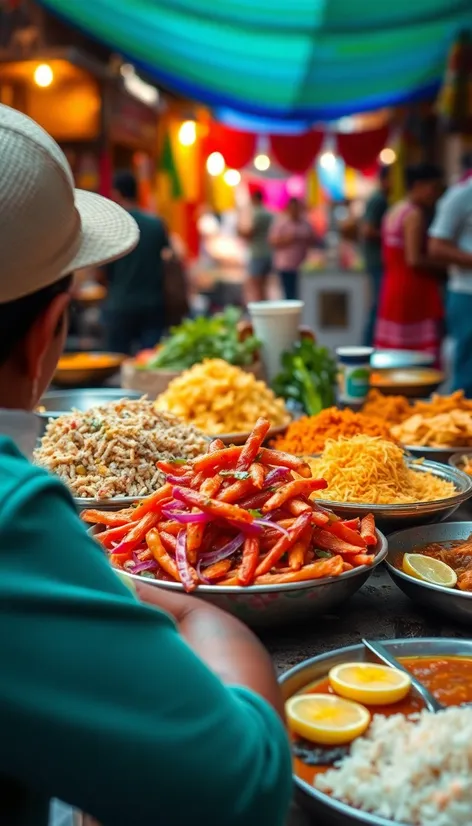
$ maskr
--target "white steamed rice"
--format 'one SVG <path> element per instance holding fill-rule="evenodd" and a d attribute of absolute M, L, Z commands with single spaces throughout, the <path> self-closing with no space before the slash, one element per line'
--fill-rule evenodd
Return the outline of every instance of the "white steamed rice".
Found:
<path fill-rule="evenodd" d="M 314 783 L 316 788 L 356 808 L 396 822 L 418 826 L 467 826 L 472 823 L 472 707 L 453 707 L 436 714 L 426 711 L 408 718 L 400 713 L 387 718 L 376 714 L 366 735 L 354 741 L 349 756 L 336 763 L 336 767 L 316 777 Z"/>

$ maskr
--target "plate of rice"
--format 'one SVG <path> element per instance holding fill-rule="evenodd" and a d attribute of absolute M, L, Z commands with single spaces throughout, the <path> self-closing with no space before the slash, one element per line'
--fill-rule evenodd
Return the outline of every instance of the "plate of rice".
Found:
<path fill-rule="evenodd" d="M 185 423 L 172 414 L 156 411 L 153 403 L 144 398 L 139 400 L 125 399 L 91 408 L 85 412 L 74 410 L 70 413 L 50 420 L 34 456 L 35 463 L 58 475 L 70 490 L 78 507 L 91 507 L 95 501 L 102 509 L 109 507 L 116 509 L 156 491 L 163 484 L 164 476 L 156 467 L 156 461 L 174 461 L 191 459 L 206 451 L 209 439 L 191 425 Z"/>
<path fill-rule="evenodd" d="M 294 781 L 298 800 L 311 814 L 315 822 L 328 826 L 451 826 L 468 826 L 472 809 L 472 681 L 472 641 L 457 639 L 433 638 L 382 641 L 390 653 L 425 684 L 446 707 L 436 714 L 426 711 L 420 698 L 412 689 L 403 701 L 391 705 L 367 707 L 371 717 L 367 730 L 348 744 L 325 748 L 291 733 L 294 761 Z M 354 645 L 306 660 L 280 677 L 283 698 L 286 702 L 299 695 L 333 693 L 329 689 L 328 675 L 337 665 L 373 662 L 363 645 Z"/>
<path fill-rule="evenodd" d="M 328 441 L 322 455 L 307 458 L 314 475 L 327 481 L 328 487 L 318 504 L 331 508 L 337 514 L 348 519 L 360 517 L 371 511 L 380 529 L 387 532 L 417 525 L 441 521 L 452 515 L 456 509 L 472 495 L 472 478 L 458 469 L 433 462 L 411 459 L 398 444 L 382 438 L 358 434 L 350 438 L 343 438 Z"/>

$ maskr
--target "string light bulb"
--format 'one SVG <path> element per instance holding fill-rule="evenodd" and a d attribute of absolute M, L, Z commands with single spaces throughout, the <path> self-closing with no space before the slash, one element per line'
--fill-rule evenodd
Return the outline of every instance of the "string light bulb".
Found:
<path fill-rule="evenodd" d="M 37 66 L 35 70 L 33 75 L 35 84 L 39 87 L 44 88 L 49 87 L 52 83 L 54 79 L 54 74 L 52 69 L 50 65 L 45 63 Z"/>
<path fill-rule="evenodd" d="M 232 169 L 227 169 L 223 176 L 226 184 L 231 187 L 235 187 L 239 184 L 241 180 L 241 176 L 238 170 Z"/>
<path fill-rule="evenodd" d="M 397 157 L 396 153 L 393 149 L 389 147 L 385 147 L 379 154 L 379 160 L 384 166 L 391 165 L 396 161 Z"/>
<path fill-rule="evenodd" d="M 262 172 L 266 171 L 270 168 L 271 162 L 269 156 L 262 153 L 257 155 L 254 159 L 254 166 L 257 170 Z"/>
<path fill-rule="evenodd" d="M 224 172 L 225 166 L 225 161 L 223 155 L 219 152 L 213 152 L 208 156 L 206 164 L 207 171 L 211 176 L 216 177 L 220 175 Z"/>
<path fill-rule="evenodd" d="M 195 121 L 191 120 L 187 120 L 182 123 L 179 129 L 178 136 L 179 141 L 181 145 L 186 147 L 191 146 L 195 144 L 197 135 L 196 132 L 196 125 Z"/>

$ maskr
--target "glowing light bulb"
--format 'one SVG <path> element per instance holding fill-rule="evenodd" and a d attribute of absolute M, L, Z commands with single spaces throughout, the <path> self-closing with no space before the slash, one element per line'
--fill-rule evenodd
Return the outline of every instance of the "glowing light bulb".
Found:
<path fill-rule="evenodd" d="M 227 185 L 233 187 L 237 186 L 241 180 L 241 176 L 238 170 L 232 169 L 228 169 L 224 174 L 224 180 Z"/>
<path fill-rule="evenodd" d="M 178 138 L 181 145 L 185 146 L 189 146 L 193 145 L 196 141 L 196 125 L 195 121 L 187 120 L 182 123 L 179 129 Z"/>
<path fill-rule="evenodd" d="M 320 165 L 323 169 L 331 171 L 335 169 L 336 165 L 336 157 L 332 152 L 328 151 L 323 153 L 320 157 L 319 161 Z"/>
<path fill-rule="evenodd" d="M 54 74 L 52 69 L 49 64 L 41 64 L 37 66 L 34 72 L 34 81 L 36 85 L 42 88 L 49 87 L 52 83 L 54 79 Z"/>
<path fill-rule="evenodd" d="M 396 152 L 392 148 L 386 147 L 379 153 L 379 158 L 380 162 L 384 165 L 391 165 L 396 161 L 397 157 Z"/>
<path fill-rule="evenodd" d="M 265 154 L 258 154 L 254 159 L 254 167 L 259 171 L 266 171 L 270 168 L 271 162 L 269 157 Z"/>
<path fill-rule="evenodd" d="M 206 167 L 209 174 L 214 177 L 218 176 L 222 174 L 225 168 L 225 161 L 222 154 L 219 152 L 214 152 L 209 155 L 206 163 Z"/>

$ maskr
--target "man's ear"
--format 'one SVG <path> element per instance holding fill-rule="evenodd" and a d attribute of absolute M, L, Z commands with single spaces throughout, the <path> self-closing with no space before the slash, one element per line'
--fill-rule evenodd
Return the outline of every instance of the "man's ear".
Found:
<path fill-rule="evenodd" d="M 60 335 L 65 319 L 66 310 L 70 302 L 70 295 L 65 292 L 56 296 L 44 311 L 36 320 L 27 334 L 24 344 L 24 354 L 28 378 L 34 383 L 41 374 L 44 359 L 56 336 Z"/>

